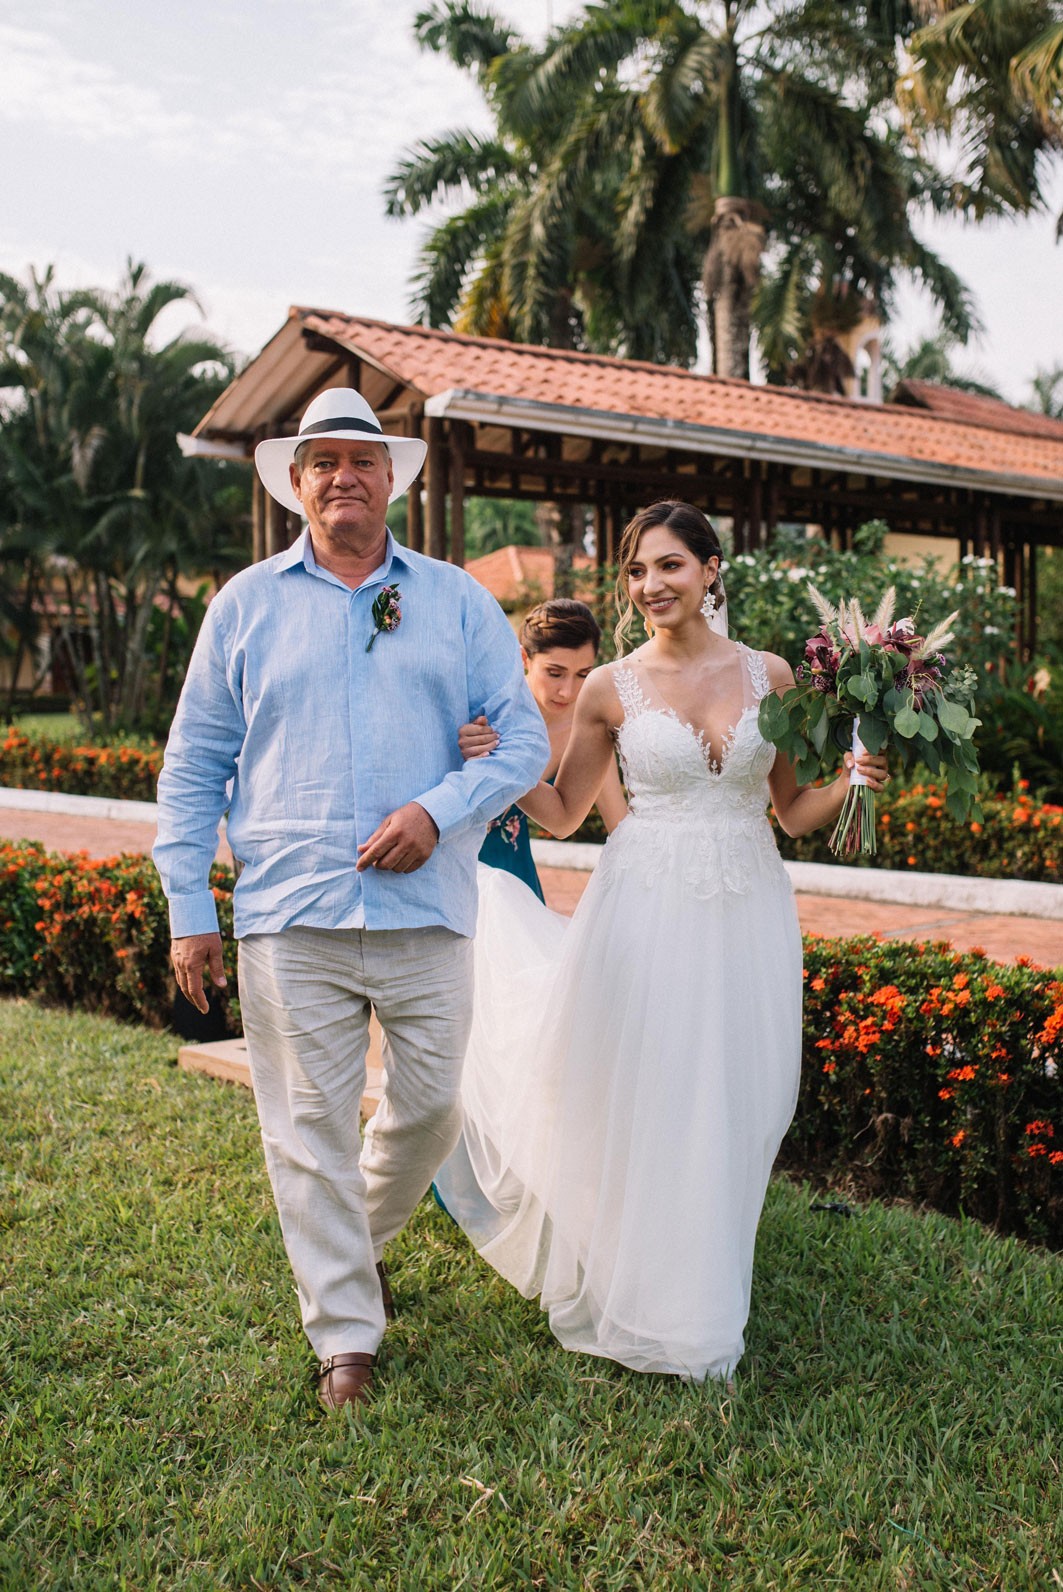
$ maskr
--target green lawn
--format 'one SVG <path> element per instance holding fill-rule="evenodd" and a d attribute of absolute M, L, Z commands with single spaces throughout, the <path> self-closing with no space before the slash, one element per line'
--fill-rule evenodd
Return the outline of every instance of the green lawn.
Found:
<path fill-rule="evenodd" d="M 174 1039 L 18 1003 L 0 1003 L 0 1413 L 0 1588 L 13 1589 L 357 1588 L 846 1589 L 1052 1588 L 1063 1569 L 1060 1359 L 1063 1275 L 1061 1259 L 941 1218 L 873 1205 L 848 1218 L 811 1212 L 809 1190 L 776 1182 L 761 1228 L 749 1346 L 733 1397 L 562 1353 L 537 1313 L 482 1266 L 443 1216 L 425 1203 L 390 1258 L 400 1316 L 384 1343 L 376 1402 L 360 1416 L 327 1417 L 316 1405 L 293 1292 L 264 1173 L 252 1100 L 245 1091 L 176 1072 Z"/>
<path fill-rule="evenodd" d="M 84 732 L 79 718 L 74 713 L 40 713 L 19 711 L 12 721 L 21 732 L 32 739 L 46 739 L 53 742 L 70 743 L 81 739 Z"/>

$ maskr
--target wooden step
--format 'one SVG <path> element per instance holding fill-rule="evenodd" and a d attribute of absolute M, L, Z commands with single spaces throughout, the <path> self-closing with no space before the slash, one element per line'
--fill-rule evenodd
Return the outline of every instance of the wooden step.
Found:
<path fill-rule="evenodd" d="M 202 1073 L 220 1080 L 251 1087 L 251 1077 L 246 1040 L 241 1038 L 207 1043 L 188 1043 L 178 1050 L 178 1067 L 188 1071 Z M 367 1082 L 361 1105 L 363 1119 L 373 1114 L 381 1097 L 384 1080 L 381 1049 L 382 1033 L 373 1017 L 370 1022 L 370 1042 L 367 1060 Z"/>

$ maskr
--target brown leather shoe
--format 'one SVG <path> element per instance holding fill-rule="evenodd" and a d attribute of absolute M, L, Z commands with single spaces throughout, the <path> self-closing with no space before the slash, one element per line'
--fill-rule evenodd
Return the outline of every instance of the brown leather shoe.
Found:
<path fill-rule="evenodd" d="M 367 1401 L 371 1390 L 374 1355 L 361 1352 L 348 1352 L 331 1356 L 318 1365 L 318 1395 L 321 1403 L 330 1409 L 338 1409 L 347 1404 Z"/>
<path fill-rule="evenodd" d="M 396 1311 L 391 1291 L 382 1261 L 376 1263 L 376 1270 L 380 1284 L 384 1312 L 386 1320 L 391 1321 L 395 1319 Z"/>

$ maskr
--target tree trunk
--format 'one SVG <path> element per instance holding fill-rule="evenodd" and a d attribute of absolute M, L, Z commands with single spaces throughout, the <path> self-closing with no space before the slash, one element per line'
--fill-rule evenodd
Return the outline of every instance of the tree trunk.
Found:
<path fill-rule="evenodd" d="M 709 308 L 714 375 L 748 380 L 750 372 L 750 334 L 752 299 L 759 278 L 761 258 L 767 241 L 761 207 L 751 200 L 729 196 L 717 198 L 703 276 L 703 284 Z"/>

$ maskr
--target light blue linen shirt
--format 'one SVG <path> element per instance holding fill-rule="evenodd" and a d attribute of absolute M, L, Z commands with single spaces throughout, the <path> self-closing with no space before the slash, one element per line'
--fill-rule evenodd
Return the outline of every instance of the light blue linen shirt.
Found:
<path fill-rule="evenodd" d="M 497 602 L 463 570 L 404 549 L 387 533 L 384 562 L 356 591 L 317 564 L 306 529 L 289 550 L 235 574 L 208 606 L 170 733 L 158 789 L 158 835 L 153 854 L 169 903 L 173 937 L 216 932 L 218 915 L 208 881 L 221 815 L 229 808 L 227 835 L 233 854 L 245 864 L 234 897 L 235 935 L 277 932 L 289 926 L 395 928 L 443 925 L 470 937 L 476 928 L 476 858 L 488 821 L 538 782 L 550 754 L 543 721 L 524 679 L 517 639 Z M 427 862 L 413 873 L 355 869 L 358 848 L 389 813 L 413 800 L 432 816 L 441 838 Z M 457 741 L 458 727 L 482 713 L 499 733 L 500 746 L 488 757 L 462 762 Z M 399 585 L 400 623 L 365 650 L 374 629 L 371 607 L 384 583 Z"/>

